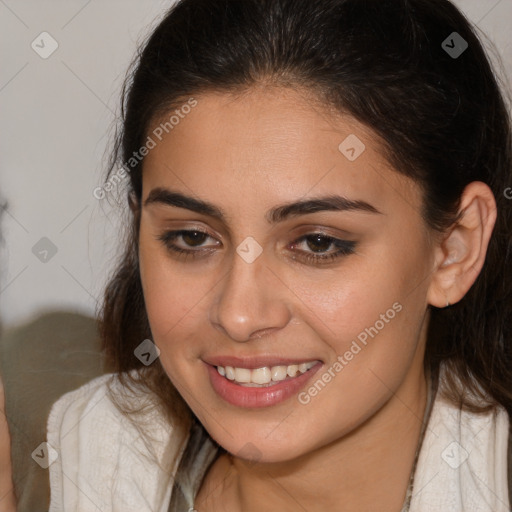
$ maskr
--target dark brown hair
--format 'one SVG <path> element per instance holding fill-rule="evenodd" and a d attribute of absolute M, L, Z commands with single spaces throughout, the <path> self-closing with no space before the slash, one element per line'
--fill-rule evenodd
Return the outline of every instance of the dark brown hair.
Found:
<path fill-rule="evenodd" d="M 350 115 L 371 129 L 381 142 L 384 154 L 396 170 L 422 185 L 423 194 L 422 214 L 426 224 L 435 232 L 444 233 L 456 220 L 462 191 L 472 181 L 483 181 L 493 190 L 497 205 L 497 220 L 484 266 L 474 285 L 459 303 L 443 309 L 432 307 L 424 366 L 436 372 L 443 361 L 449 368 L 451 398 L 478 412 L 500 403 L 512 415 L 512 244 L 512 204 L 505 196 L 505 190 L 512 185 L 511 132 L 507 110 L 493 70 L 474 29 L 452 3 L 446 0 L 181 0 L 170 9 L 144 44 L 127 79 L 123 93 L 123 117 L 110 169 L 110 177 L 115 166 L 126 161 L 145 143 L 151 124 L 195 95 L 209 91 L 237 93 L 258 85 L 294 87 L 310 91 L 321 103 L 339 113 Z M 170 418 L 188 429 L 193 415 L 172 385 L 158 361 L 146 368 L 134 355 L 134 349 L 151 334 L 144 304 L 138 265 L 138 236 L 143 160 L 129 169 L 126 192 L 132 199 L 132 217 L 123 256 L 107 288 L 101 318 L 103 345 L 114 370 L 123 374 L 130 370 L 140 370 L 125 381 L 139 386 L 158 397 Z M 469 46 L 460 56 L 450 55 L 441 44 L 455 31 Z"/>

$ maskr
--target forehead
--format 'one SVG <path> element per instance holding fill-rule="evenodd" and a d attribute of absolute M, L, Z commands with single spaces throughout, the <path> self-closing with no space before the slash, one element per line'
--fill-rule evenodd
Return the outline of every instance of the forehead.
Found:
<path fill-rule="evenodd" d="M 326 108 L 307 91 L 280 87 L 265 88 L 261 86 L 235 93 L 211 92 L 194 96 L 197 104 L 170 129 L 162 133 L 162 140 L 177 157 L 181 156 L 180 146 L 196 144 L 195 155 L 187 154 L 187 160 L 207 154 L 219 160 L 228 156 L 240 163 L 244 161 L 250 164 L 254 160 L 260 161 L 266 159 L 274 161 L 282 156 L 286 156 L 286 160 L 318 157 L 318 153 L 345 135 L 356 132 L 367 139 L 370 131 L 349 117 L 329 115 Z M 164 126 L 171 113 L 166 114 L 153 124 L 153 129 Z M 333 153 L 338 158 L 338 144 L 334 144 Z M 152 152 L 153 157 L 159 152 Z"/>
<path fill-rule="evenodd" d="M 222 201 L 247 203 L 253 196 L 272 198 L 279 202 L 316 194 L 336 193 L 370 202 L 382 211 L 396 203 L 398 198 L 407 208 L 416 205 L 419 211 L 419 191 L 412 181 L 392 169 L 383 156 L 377 136 L 370 129 L 348 116 L 334 115 L 302 91 L 286 88 L 264 88 L 260 87 L 237 94 L 209 93 L 193 96 L 198 104 L 180 116 L 179 121 L 160 135 L 161 141 L 152 134 L 168 120 L 174 111 L 167 114 L 153 124 L 149 133 L 157 143 L 144 160 L 143 183 L 143 194 L 146 198 L 151 188 L 168 186 L 186 193 L 192 192 L 204 197 L 215 197 Z"/>

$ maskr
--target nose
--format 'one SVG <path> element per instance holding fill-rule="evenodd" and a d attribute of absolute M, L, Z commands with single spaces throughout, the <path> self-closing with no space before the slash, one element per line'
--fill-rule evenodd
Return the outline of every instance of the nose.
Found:
<path fill-rule="evenodd" d="M 251 263 L 247 262 L 236 253 L 233 259 L 232 265 L 227 274 L 216 287 L 216 295 L 209 313 L 210 322 L 225 335 L 238 342 L 244 342 L 270 333 L 286 326 L 290 320 L 291 316 L 287 299 L 286 287 L 266 264 L 264 253 Z"/>

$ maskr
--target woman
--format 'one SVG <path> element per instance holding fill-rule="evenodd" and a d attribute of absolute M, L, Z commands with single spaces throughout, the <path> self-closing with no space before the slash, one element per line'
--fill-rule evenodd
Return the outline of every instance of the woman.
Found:
<path fill-rule="evenodd" d="M 457 512 L 471 510 L 505 511 L 510 509 L 507 459 L 511 406 L 511 205 L 504 193 L 511 180 L 510 124 L 502 96 L 482 46 L 463 15 L 447 0 L 183 0 L 173 7 L 150 36 L 127 83 L 123 124 L 106 190 L 125 176 L 132 215 L 124 257 L 106 292 L 101 322 L 104 347 L 115 371 L 58 400 L 48 422 L 48 441 L 60 456 L 50 468 L 53 510 L 255 511 L 260 510 Z"/>

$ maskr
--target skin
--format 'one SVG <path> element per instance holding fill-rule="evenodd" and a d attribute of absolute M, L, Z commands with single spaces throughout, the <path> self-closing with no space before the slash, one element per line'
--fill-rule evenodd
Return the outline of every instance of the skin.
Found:
<path fill-rule="evenodd" d="M 320 108 L 304 91 L 255 87 L 238 96 L 211 92 L 195 96 L 199 104 L 152 149 L 144 161 L 139 250 L 141 276 L 149 319 L 162 364 L 171 380 L 213 438 L 229 452 L 213 464 L 202 483 L 194 507 L 199 511 L 364 511 L 399 512 L 404 499 L 426 406 L 427 382 L 423 367 L 429 304 L 443 307 L 462 298 L 480 271 L 495 218 L 495 205 L 491 190 L 477 181 L 466 188 L 460 207 L 467 212 L 447 236 L 437 236 L 428 229 L 420 214 L 422 191 L 414 182 L 396 172 L 382 156 L 378 139 L 372 131 L 348 116 L 335 116 Z M 305 406 L 294 397 L 273 406 L 250 410 L 230 405 L 216 394 L 210 383 L 204 360 L 213 355 L 276 355 L 324 362 L 316 376 L 320 377 L 367 327 L 372 326 L 397 302 L 403 309 Z M 335 193 L 369 203 L 381 213 L 362 211 L 320 211 L 289 218 L 272 226 L 264 214 L 277 205 Z M 159 202 L 145 202 L 155 188 L 165 188 L 213 203 L 225 212 L 225 221 Z M 305 261 L 304 254 L 315 254 L 316 245 L 299 238 L 320 232 L 334 238 L 356 241 L 354 251 L 325 264 Z M 211 249 L 194 259 L 173 253 L 158 237 L 168 230 L 201 229 L 210 235 L 201 240 L 175 239 L 175 245 L 193 250 Z M 349 161 L 337 147 L 350 134 L 356 134 L 367 148 L 355 161 Z M 254 262 L 246 263 L 235 250 L 250 235 L 264 250 Z M 326 242 L 321 249 L 325 255 L 337 250 Z M 254 456 L 247 455 L 247 442 L 255 446 Z"/>

